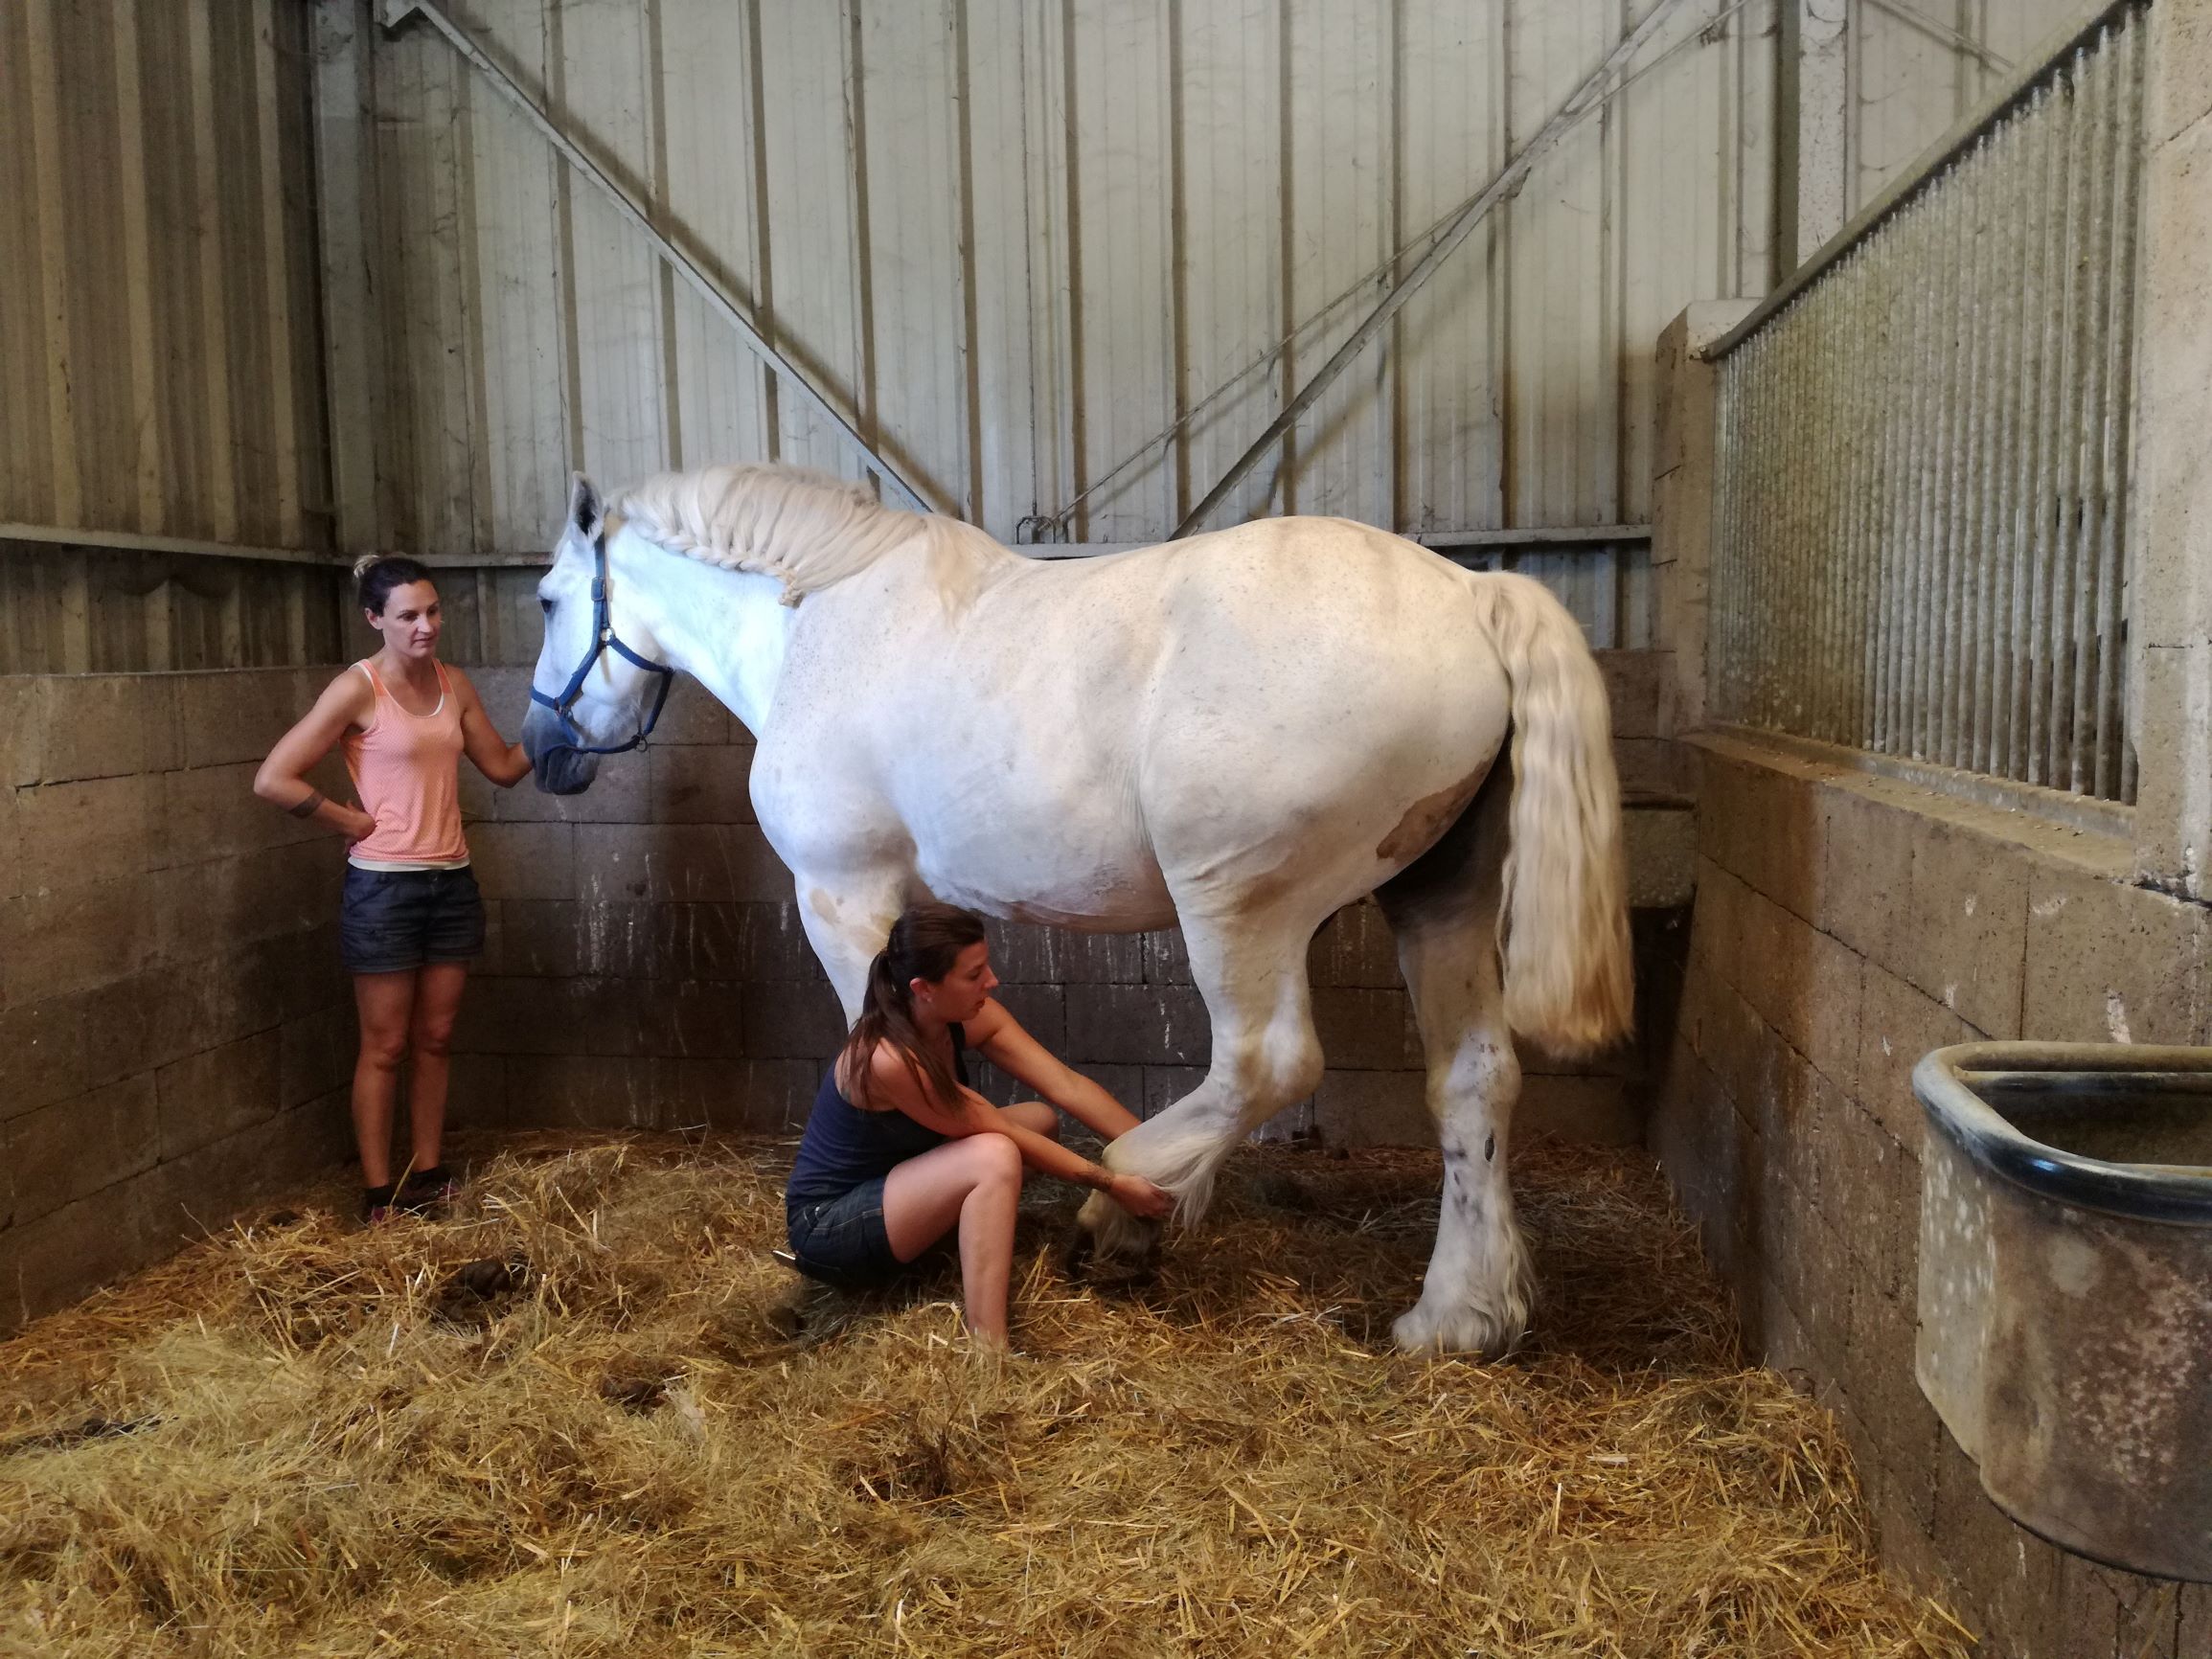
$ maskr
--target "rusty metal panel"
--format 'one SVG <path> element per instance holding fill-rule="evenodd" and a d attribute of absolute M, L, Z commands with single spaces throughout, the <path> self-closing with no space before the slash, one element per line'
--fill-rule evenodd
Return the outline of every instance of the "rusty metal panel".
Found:
<path fill-rule="evenodd" d="M 1874 210 L 1841 256 L 1801 277 L 1722 345 L 1722 457 L 1716 520 L 1714 679 L 1720 717 L 2106 799 L 2127 798 L 2124 550 L 2144 35 L 2143 7 L 2124 4 L 1998 102 L 1982 127 Z"/>
<path fill-rule="evenodd" d="M 1132 541 L 1164 536 L 1176 519 L 1174 444 L 1107 483 L 1106 476 L 1175 414 L 1174 360 L 1176 310 L 1174 226 L 1179 215 L 1171 141 L 1174 58 L 1168 8 L 1098 5 L 1074 8 L 1064 37 L 1058 104 L 1067 128 L 1065 212 L 1070 265 L 1069 411 L 1079 490 L 1099 482 L 1074 524 L 1077 539 Z"/>
<path fill-rule="evenodd" d="M 865 370 L 874 389 L 864 404 L 874 437 L 893 439 L 901 463 L 920 481 L 933 510 L 969 518 L 976 509 L 973 363 L 976 356 L 964 222 L 969 190 L 961 168 L 962 37 L 956 7 L 946 0 L 923 4 L 862 7 L 855 35 L 860 210 L 864 215 L 863 306 L 870 354 Z"/>
<path fill-rule="evenodd" d="M 468 250 L 475 301 L 468 338 L 477 352 L 468 371 L 471 420 L 481 421 L 470 523 L 476 547 L 551 547 L 568 498 L 570 383 L 565 319 L 571 296 L 562 254 L 559 167 L 517 112 L 479 85 L 467 88 L 466 151 L 472 206 Z M 519 68 L 536 83 L 546 80 L 556 46 L 539 0 L 471 0 L 470 20 L 509 46 Z M 699 379 L 708 378 L 710 346 L 702 345 Z M 670 72 L 678 74 L 682 57 L 672 51 Z"/>
<path fill-rule="evenodd" d="M 1393 11 L 1382 8 L 1348 8 L 1318 0 L 1300 0 L 1290 9 L 1287 53 L 1288 132 L 1287 231 L 1288 312 L 1295 323 L 1317 318 L 1278 365 L 1263 365 L 1286 388 L 1334 354 L 1361 314 L 1357 305 L 1338 303 L 1341 295 L 1373 296 L 1370 273 L 1386 268 L 1396 244 L 1399 205 L 1393 192 L 1379 186 L 1389 174 L 1402 112 L 1393 92 L 1398 53 Z M 1286 511 L 1346 516 L 1371 523 L 1391 523 L 1396 481 L 1392 465 L 1396 352 L 1378 352 L 1332 384 L 1293 431 L 1286 455 Z M 1330 110 L 1328 123 L 1296 118 L 1307 110 Z"/>
<path fill-rule="evenodd" d="M 1288 102 L 1285 29 L 1295 25 L 1278 0 L 1184 0 L 1171 43 L 1169 156 L 1174 200 L 1173 411 L 1180 415 L 1281 338 L 1290 325 L 1285 269 L 1287 157 L 1293 112 Z M 1178 519 L 1236 461 L 1283 406 L 1287 393 L 1281 375 L 1252 375 L 1192 421 L 1171 454 L 1175 515 Z M 1277 466 L 1257 467 L 1219 510 L 1221 524 L 1285 511 Z"/>
<path fill-rule="evenodd" d="M 664 464 L 671 452 L 664 386 L 668 295 L 658 260 L 630 235 L 611 203 L 586 189 L 573 189 L 564 205 L 563 270 L 568 282 L 578 420 L 571 425 L 584 467 L 605 477 L 633 478 Z M 591 135 L 603 161 L 633 182 L 658 206 L 666 202 L 658 112 L 663 68 L 656 0 L 627 6 L 558 5 L 560 105 Z M 793 104 L 810 119 L 824 100 L 841 114 L 843 57 L 833 49 L 837 34 L 825 28 L 832 45 L 790 54 L 810 74 L 793 88 Z M 850 232 L 850 215 L 836 212 L 843 192 L 810 202 L 811 222 Z M 833 21 L 834 8 L 770 8 L 767 14 L 803 27 L 808 19 Z M 452 52 L 432 38 L 424 47 L 462 74 Z M 796 147 L 810 151 L 818 143 L 811 119 Z M 850 170 L 841 161 L 824 172 L 841 182 Z M 794 169 L 787 175 L 800 190 L 814 182 Z"/>
<path fill-rule="evenodd" d="M 1393 320 L 1387 337 L 1395 399 L 1392 529 L 1487 528 L 1507 523 L 1503 496 L 1514 377 L 1543 369 L 1544 341 L 1525 338 L 1543 328 L 1545 285 L 1532 271 L 1550 215 L 1539 206 L 1556 194 L 1554 176 L 1540 168 L 1520 199 L 1496 211 Z M 1392 187 L 1400 211 L 1397 242 L 1413 244 L 1504 165 L 1516 135 L 1523 140 L 1542 125 L 1550 105 L 1515 115 L 1508 103 L 1516 86 L 1533 99 L 1531 52 L 1515 44 L 1529 26 L 1528 8 L 1467 8 L 1420 2 L 1402 8 L 1393 102 L 1399 132 Z M 1557 98 L 1602 57 L 1602 47 L 1564 77 Z"/>

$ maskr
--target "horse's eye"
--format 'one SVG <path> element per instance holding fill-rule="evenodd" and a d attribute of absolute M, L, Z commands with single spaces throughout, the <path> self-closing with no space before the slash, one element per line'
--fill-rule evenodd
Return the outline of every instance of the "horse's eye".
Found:
<path fill-rule="evenodd" d="M 549 598 L 540 595 L 539 602 L 542 612 L 549 615 L 554 607 L 554 602 Z"/>

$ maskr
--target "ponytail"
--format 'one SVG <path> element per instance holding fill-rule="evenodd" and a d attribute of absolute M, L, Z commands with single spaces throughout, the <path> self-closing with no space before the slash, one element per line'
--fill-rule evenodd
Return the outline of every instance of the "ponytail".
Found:
<path fill-rule="evenodd" d="M 870 962 L 860 1013 L 839 1056 L 850 1098 L 857 1104 L 870 1105 L 871 1066 L 876 1051 L 887 1041 L 896 1048 L 918 1087 L 929 1099 L 949 1108 L 958 1099 L 959 1084 L 947 1057 L 924 1042 L 913 1017 L 911 981 L 939 981 L 951 972 L 963 949 L 986 940 L 982 919 L 971 911 L 932 901 L 910 906 L 895 922 L 885 947 Z"/>

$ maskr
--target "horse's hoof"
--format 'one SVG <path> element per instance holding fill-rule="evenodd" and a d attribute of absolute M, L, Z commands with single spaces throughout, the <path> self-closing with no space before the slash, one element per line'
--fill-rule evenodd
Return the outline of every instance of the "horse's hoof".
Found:
<path fill-rule="evenodd" d="M 1506 1358 L 1519 1346 L 1525 1333 L 1525 1316 L 1489 1313 L 1475 1308 L 1464 1307 L 1436 1311 L 1418 1305 L 1392 1323 L 1392 1340 L 1401 1351 L 1412 1353 L 1457 1353 L 1487 1361 Z"/>
<path fill-rule="evenodd" d="M 1072 1224 L 1062 1240 L 1060 1252 L 1061 1270 L 1070 1278 L 1081 1275 L 1092 1260 L 1097 1245 L 1091 1231 L 1079 1222 Z"/>
<path fill-rule="evenodd" d="M 1159 1253 L 1156 1246 L 1132 1255 L 1123 1255 L 1102 1248 L 1098 1238 L 1080 1222 L 1073 1225 L 1060 1245 L 1060 1262 L 1064 1276 L 1097 1288 L 1121 1288 L 1148 1284 L 1157 1278 Z"/>

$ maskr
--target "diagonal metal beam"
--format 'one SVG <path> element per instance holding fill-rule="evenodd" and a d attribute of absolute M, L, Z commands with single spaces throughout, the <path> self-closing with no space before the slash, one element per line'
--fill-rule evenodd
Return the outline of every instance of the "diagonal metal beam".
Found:
<path fill-rule="evenodd" d="M 383 25 L 395 31 L 411 16 L 420 14 L 516 108 L 580 176 L 596 186 L 669 264 L 736 330 L 749 351 L 808 400 L 839 430 L 863 461 L 916 511 L 932 511 L 915 485 L 878 451 L 810 380 L 765 339 L 726 286 L 699 265 L 654 224 L 645 206 L 599 167 L 503 68 L 449 19 L 435 0 L 383 0 Z"/>
<path fill-rule="evenodd" d="M 1950 45 L 1955 50 L 1973 56 L 1987 68 L 1998 74 L 2009 74 L 2014 67 L 2011 61 L 1972 36 L 1899 0 L 1872 0 L 1875 5 L 1904 22 Z"/>
<path fill-rule="evenodd" d="M 1516 193 L 1531 168 L 1579 119 L 1593 100 L 1679 4 L 1681 0 L 1659 0 L 1651 12 L 1630 32 L 1530 140 L 1439 235 L 1425 255 L 1407 272 L 1198 504 L 1179 523 L 1169 539 L 1182 538 L 1198 527 L 1432 274 L 1469 236 L 1494 206 Z"/>

